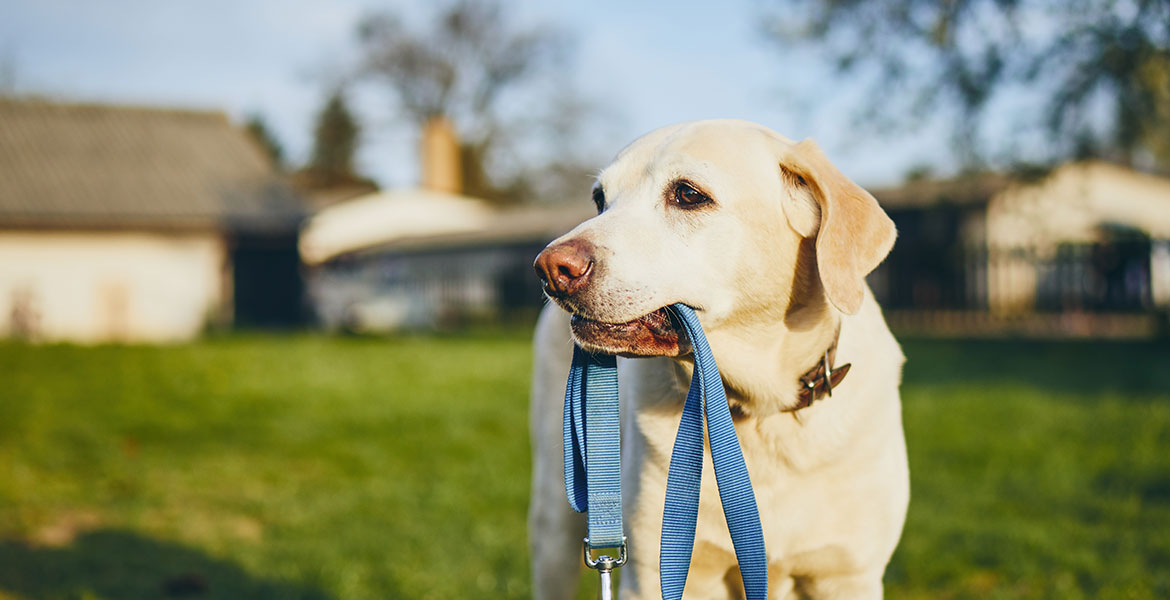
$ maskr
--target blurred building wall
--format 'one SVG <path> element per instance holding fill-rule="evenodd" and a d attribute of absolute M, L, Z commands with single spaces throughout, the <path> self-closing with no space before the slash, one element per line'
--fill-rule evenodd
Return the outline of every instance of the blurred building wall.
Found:
<path fill-rule="evenodd" d="M 44 341 L 73 341 L 91 343 L 106 341 L 178 341 L 196 336 L 231 294 L 225 289 L 224 268 L 227 263 L 223 237 L 212 233 L 173 233 L 54 231 L 0 231 L 0 331 L 0 335 Z"/>

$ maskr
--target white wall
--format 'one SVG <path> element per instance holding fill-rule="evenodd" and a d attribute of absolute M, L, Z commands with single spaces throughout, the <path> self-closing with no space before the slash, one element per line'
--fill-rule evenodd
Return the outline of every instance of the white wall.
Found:
<path fill-rule="evenodd" d="M 0 230 L 0 336 L 30 335 L 35 340 L 93 343 L 107 341 L 182 341 L 198 335 L 209 318 L 221 311 L 231 291 L 225 289 L 226 246 L 221 235 L 212 232 L 163 234 L 130 232 L 16 231 Z"/>
<path fill-rule="evenodd" d="M 1152 239 L 1170 239 L 1170 179 L 1137 172 L 1107 163 L 1089 162 L 1061 166 L 1046 179 L 1031 185 L 1012 186 L 993 197 L 989 202 L 987 220 L 988 245 L 995 248 L 1024 247 L 1053 250 L 1061 242 L 1090 243 L 1098 240 L 1098 227 L 1103 224 L 1125 225 L 1143 231 Z"/>
<path fill-rule="evenodd" d="M 989 264 L 988 273 L 989 301 L 992 311 L 1001 314 L 1025 313 L 1034 309 L 1037 274 L 1035 257 L 1052 258 L 1061 243 L 1091 243 L 1099 241 L 1101 226 L 1107 224 L 1128 226 L 1143 232 L 1152 239 L 1151 270 L 1152 295 L 1157 306 L 1170 305 L 1170 260 L 1157 254 L 1166 252 L 1164 244 L 1170 239 L 1170 180 L 1099 162 L 1087 162 L 1062 166 L 1044 180 L 1034 184 L 1009 187 L 990 199 L 986 219 L 987 246 L 997 260 Z"/>

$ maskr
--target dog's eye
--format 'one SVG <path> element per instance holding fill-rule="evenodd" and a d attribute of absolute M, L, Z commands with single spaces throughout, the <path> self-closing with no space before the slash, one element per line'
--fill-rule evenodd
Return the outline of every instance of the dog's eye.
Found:
<path fill-rule="evenodd" d="M 592 199 L 597 209 L 598 214 L 600 214 L 604 211 L 605 205 L 605 197 L 603 188 L 599 185 L 593 188 L 592 193 Z"/>
<path fill-rule="evenodd" d="M 697 208 L 701 206 L 712 202 L 711 198 L 705 194 L 699 191 L 689 184 L 684 182 L 678 182 L 675 186 L 673 194 L 673 200 L 675 204 L 682 208 Z"/>

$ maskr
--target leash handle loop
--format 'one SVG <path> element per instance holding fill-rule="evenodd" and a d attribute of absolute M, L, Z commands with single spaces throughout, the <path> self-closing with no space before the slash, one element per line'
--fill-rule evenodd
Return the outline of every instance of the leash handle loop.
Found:
<path fill-rule="evenodd" d="M 692 308 L 676 303 L 672 308 L 683 324 L 690 339 L 694 355 L 694 372 L 683 411 L 669 467 L 660 551 L 660 580 L 664 600 L 678 600 L 682 598 L 694 544 L 704 456 L 703 423 L 705 419 L 712 460 L 721 502 L 744 584 L 747 600 L 767 600 L 767 559 L 759 513 L 750 479 L 735 430 L 721 376 L 698 318 Z"/>

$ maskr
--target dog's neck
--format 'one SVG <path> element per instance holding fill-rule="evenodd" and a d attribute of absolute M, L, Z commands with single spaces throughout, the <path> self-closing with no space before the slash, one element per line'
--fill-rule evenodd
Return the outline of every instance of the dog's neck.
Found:
<path fill-rule="evenodd" d="M 790 327 L 795 322 L 790 319 L 774 319 L 726 328 L 715 329 L 707 334 L 712 350 L 716 356 L 730 401 L 744 412 L 753 415 L 766 415 L 790 409 L 798 405 L 799 380 L 824 357 L 825 351 L 837 340 L 842 320 L 838 312 L 826 304 L 806 308 L 812 313 L 806 313 L 799 321 L 799 328 Z"/>

